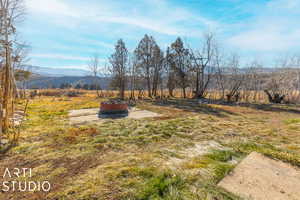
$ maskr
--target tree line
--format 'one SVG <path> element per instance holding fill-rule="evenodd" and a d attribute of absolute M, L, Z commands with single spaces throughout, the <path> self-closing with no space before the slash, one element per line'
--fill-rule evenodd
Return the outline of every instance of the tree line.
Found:
<path fill-rule="evenodd" d="M 205 37 L 206 41 L 205 45 L 201 51 L 194 51 L 186 46 L 180 37 L 179 37 L 169 46 L 165 52 L 161 49 L 152 36 L 145 35 L 138 45 L 134 52 L 130 54 L 127 49 L 123 40 L 121 39 L 118 41 L 115 47 L 115 52 L 110 56 L 109 61 L 110 65 L 109 70 L 112 76 L 112 85 L 119 90 L 120 97 L 124 99 L 124 92 L 128 87 L 131 92 L 131 97 L 134 97 L 136 91 L 142 92 L 146 90 L 148 97 L 155 97 L 163 95 L 163 89 L 168 89 L 168 96 L 174 96 L 173 92 L 177 88 L 181 88 L 184 98 L 186 98 L 186 91 L 188 87 L 195 87 L 195 97 L 199 98 L 204 97 L 210 80 L 210 76 L 209 69 L 213 60 L 213 35 L 208 33 Z"/>
<path fill-rule="evenodd" d="M 255 96 L 263 90 L 271 103 L 281 103 L 294 91 L 300 91 L 300 56 L 291 56 L 280 60 L 277 64 L 276 68 L 267 68 L 262 64 L 255 60 L 242 66 L 240 57 L 235 53 L 228 53 L 221 49 L 217 42 L 213 33 L 204 34 L 202 42 L 196 50 L 186 45 L 179 36 L 165 51 L 161 49 L 152 36 L 145 35 L 139 43 L 135 50 L 130 53 L 126 47 L 125 42 L 121 39 L 117 41 L 114 52 L 109 58 L 109 69 L 112 79 L 111 85 L 116 89 L 118 89 L 120 98 L 124 98 L 125 90 L 130 90 L 130 98 L 135 98 L 137 91 L 139 96 L 146 94 L 151 98 L 157 98 L 166 96 L 173 97 L 175 90 L 180 89 L 183 98 L 187 98 L 187 89 L 192 90 L 193 94 L 193 98 L 205 98 L 209 90 L 219 90 L 221 99 L 228 101 L 239 101 L 241 91 L 251 93 Z M 163 91 L 167 90 L 167 94 Z"/>

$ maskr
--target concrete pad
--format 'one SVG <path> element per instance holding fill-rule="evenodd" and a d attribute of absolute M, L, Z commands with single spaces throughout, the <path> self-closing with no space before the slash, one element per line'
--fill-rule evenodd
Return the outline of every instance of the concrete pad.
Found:
<path fill-rule="evenodd" d="M 129 113 L 127 117 L 129 118 L 136 119 L 148 118 L 162 116 L 158 114 L 150 111 L 144 110 L 129 110 Z"/>
<path fill-rule="evenodd" d="M 255 152 L 254 152 L 249 155 L 234 169 L 232 173 L 224 178 L 218 185 L 226 190 L 246 199 L 261 200 L 300 200 L 300 169 L 283 162 L 274 160 Z"/>
<path fill-rule="evenodd" d="M 107 120 L 107 116 L 104 118 L 99 118 L 98 114 L 99 110 L 99 108 L 92 108 L 94 109 L 89 109 L 71 110 L 69 113 L 69 119 L 71 124 L 80 124 L 93 123 L 97 123 L 105 121 L 106 118 Z M 123 117 L 117 117 L 121 119 L 125 118 L 138 119 L 146 118 L 157 117 L 161 116 L 161 115 L 150 111 L 137 109 L 138 108 L 130 108 L 129 111 L 128 115 Z"/>
<path fill-rule="evenodd" d="M 72 110 L 69 113 L 69 117 L 76 117 L 81 116 L 92 115 L 96 115 L 98 113 L 99 109 L 100 108 L 94 108 L 90 109 L 86 109 Z"/>

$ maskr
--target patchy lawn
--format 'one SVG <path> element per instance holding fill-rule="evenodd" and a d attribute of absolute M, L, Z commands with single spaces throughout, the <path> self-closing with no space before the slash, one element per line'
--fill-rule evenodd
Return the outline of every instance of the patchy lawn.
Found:
<path fill-rule="evenodd" d="M 98 107 L 101 100 L 90 96 L 69 98 L 61 98 L 43 97 L 33 100 L 29 105 L 28 119 L 24 125 L 20 145 L 14 148 L 0 159 L 0 174 L 7 167 L 33 168 L 33 175 L 32 180 L 48 180 L 52 185 L 50 193 L 0 193 L 0 199 L 30 200 L 35 199 L 83 200 L 92 199 L 131 199 L 135 200 L 158 199 L 178 200 L 183 199 L 241 199 L 217 187 L 217 183 L 237 165 L 237 163 L 254 150 L 270 157 L 282 160 L 296 166 L 300 166 L 300 109 L 294 106 L 278 105 L 258 105 L 252 104 L 230 105 L 199 105 L 196 101 L 177 99 L 158 101 L 143 101 L 138 103 L 137 107 L 155 112 L 163 115 L 157 118 L 108 120 L 100 124 L 76 126 L 70 125 L 67 115 L 69 110 Z"/>

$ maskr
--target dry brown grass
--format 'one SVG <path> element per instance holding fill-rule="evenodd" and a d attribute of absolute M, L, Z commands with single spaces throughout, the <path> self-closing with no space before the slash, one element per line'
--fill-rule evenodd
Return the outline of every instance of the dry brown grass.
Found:
<path fill-rule="evenodd" d="M 96 91 L 71 89 L 42 89 L 37 91 L 36 89 L 37 93 L 35 96 L 45 96 L 60 97 L 67 96 L 71 97 L 80 96 L 85 96 L 96 97 Z M 242 90 L 240 93 L 240 97 L 239 102 L 254 103 L 268 103 L 268 98 L 266 94 L 262 91 L 246 91 Z M 290 103 L 300 103 L 300 91 L 292 91 L 286 94 L 285 102 Z M 212 100 L 218 100 L 222 99 L 222 95 L 221 91 L 217 90 L 208 90 L 205 97 Z M 118 91 L 112 90 L 101 90 L 100 93 L 100 98 L 118 98 Z M 138 97 L 138 91 L 135 91 L 135 99 L 148 99 L 148 92 L 144 91 L 142 95 Z M 183 98 L 182 92 L 179 88 L 174 91 L 174 98 Z M 190 89 L 187 92 L 187 98 L 193 98 L 193 93 Z M 125 91 L 125 98 L 131 98 L 131 91 Z M 169 97 L 167 90 L 164 90 L 163 95 L 164 98 Z M 29 93 L 32 93 L 36 90 L 29 90 Z M 161 94 L 159 91 L 159 97 Z M 226 90 L 225 93 L 226 95 Z"/>
<path fill-rule="evenodd" d="M 107 98 L 96 98 L 95 91 L 84 91 L 83 95 L 76 97 L 39 97 L 32 100 L 28 108 L 28 119 L 24 125 L 20 144 L 9 152 L 6 156 L 1 158 L 0 173 L 7 167 L 33 167 L 34 179 L 42 180 L 47 179 L 53 184 L 53 190 L 49 193 L 31 193 L 1 194 L 0 199 L 30 200 L 37 199 L 68 199 L 72 200 L 95 199 L 223 199 L 239 199 L 233 195 L 225 192 L 216 187 L 216 183 L 235 166 L 230 162 L 233 156 L 239 160 L 252 151 L 258 151 L 270 157 L 282 160 L 300 166 L 300 116 L 300 109 L 291 105 L 250 104 L 230 105 L 200 105 L 194 100 L 173 99 L 165 100 L 154 100 L 146 99 L 137 102 L 137 107 L 153 111 L 162 114 L 161 118 L 136 120 L 131 119 L 115 120 L 109 120 L 98 125 L 89 125 L 77 127 L 72 127 L 68 122 L 67 114 L 69 110 L 87 108 L 95 108 Z M 207 155 L 180 155 L 180 153 L 206 141 L 215 141 L 230 150 L 219 151 L 215 149 Z M 168 167 L 167 163 L 174 158 L 182 160 L 180 169 Z"/>

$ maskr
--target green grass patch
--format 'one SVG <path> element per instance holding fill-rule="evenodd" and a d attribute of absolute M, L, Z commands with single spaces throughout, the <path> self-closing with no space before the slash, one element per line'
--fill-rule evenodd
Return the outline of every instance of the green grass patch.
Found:
<path fill-rule="evenodd" d="M 300 123 L 300 118 L 296 118 L 292 119 L 284 120 L 284 123 L 287 124 L 287 125 Z"/>
<path fill-rule="evenodd" d="M 181 192 L 183 190 L 184 186 L 184 181 L 180 176 L 171 174 L 172 173 L 166 172 L 161 172 L 163 173 L 156 174 L 152 177 L 146 181 L 143 187 L 137 194 L 135 198 L 135 199 L 139 200 L 158 199 L 183 199 Z M 176 190 L 176 197 L 172 196 L 172 191 L 174 195 L 174 190 Z"/>
<path fill-rule="evenodd" d="M 217 185 L 211 184 L 204 184 L 203 188 L 201 188 L 201 192 L 199 193 L 202 193 L 201 197 L 197 199 L 210 200 L 242 200 L 242 198 L 238 197 L 238 196 L 228 192 L 221 188 L 216 186 Z"/>
<path fill-rule="evenodd" d="M 222 179 L 232 171 L 235 166 L 236 165 L 225 163 L 220 163 L 216 164 L 213 168 L 214 174 L 214 179 L 216 183 L 217 183 L 222 180 Z"/>
<path fill-rule="evenodd" d="M 264 155 L 274 159 L 278 159 L 296 166 L 300 167 L 300 155 L 289 151 L 277 148 L 270 144 L 261 144 L 249 142 L 247 143 L 236 143 L 232 144 L 232 147 L 238 152 L 248 154 L 255 151 L 256 152 L 264 154 Z"/>
<path fill-rule="evenodd" d="M 113 175 L 114 173 L 110 176 L 111 180 L 118 180 L 122 186 L 123 190 L 121 196 L 120 194 L 120 199 L 145 200 L 173 200 L 189 199 L 188 196 L 192 194 L 188 189 L 190 185 L 190 180 L 181 175 L 173 171 L 169 170 L 161 169 L 154 167 L 130 166 L 132 167 L 124 167 L 118 172 Z"/>
<path fill-rule="evenodd" d="M 236 152 L 229 150 L 214 150 L 213 152 L 206 155 L 206 157 L 216 161 L 225 162 L 227 162 L 233 159 L 233 157 L 238 157 L 241 155 Z"/>

